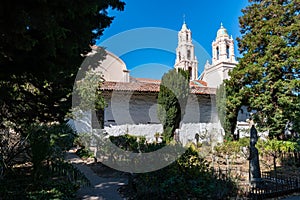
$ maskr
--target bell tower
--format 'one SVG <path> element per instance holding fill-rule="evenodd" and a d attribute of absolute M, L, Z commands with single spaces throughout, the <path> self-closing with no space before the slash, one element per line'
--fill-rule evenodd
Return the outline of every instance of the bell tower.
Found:
<path fill-rule="evenodd" d="M 234 68 L 237 64 L 237 61 L 235 60 L 234 47 L 234 42 L 233 38 L 229 36 L 226 29 L 224 28 L 222 22 L 221 25 L 217 32 L 216 40 L 212 42 L 212 61 L 211 65 L 207 60 L 207 62 L 204 68 L 204 72 L 201 74 L 200 79 L 206 82 L 207 82 L 209 88 L 210 87 L 216 88 L 224 81 L 222 80 L 228 79 L 230 78 L 228 74 L 228 72 Z"/>
<path fill-rule="evenodd" d="M 187 28 L 185 21 L 184 22 L 181 29 L 178 33 L 178 45 L 176 49 L 176 57 L 175 66 L 173 66 L 177 69 L 179 68 L 190 71 L 190 80 L 196 80 L 198 77 L 198 63 L 194 50 L 194 46 L 192 42 L 192 37 L 191 30 Z"/>
<path fill-rule="evenodd" d="M 230 39 L 226 29 L 224 28 L 222 23 L 221 22 L 221 26 L 217 32 L 217 36 L 215 41 L 213 41 L 212 46 L 212 51 L 213 55 L 212 64 L 216 64 L 220 62 L 237 62 L 235 61 L 234 48 L 234 44 L 232 36 L 231 35 Z"/>

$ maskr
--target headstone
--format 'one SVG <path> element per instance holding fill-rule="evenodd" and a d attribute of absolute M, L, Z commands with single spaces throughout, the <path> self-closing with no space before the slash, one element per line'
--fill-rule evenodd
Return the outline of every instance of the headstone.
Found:
<path fill-rule="evenodd" d="M 196 145 L 198 146 L 200 136 L 197 132 L 195 135 Z"/>
<path fill-rule="evenodd" d="M 253 124 L 250 130 L 250 146 L 249 165 L 249 180 L 251 184 L 252 185 L 257 186 L 261 181 L 261 175 L 259 161 L 259 156 L 257 148 L 255 146 L 258 140 L 257 131 L 254 125 Z"/>

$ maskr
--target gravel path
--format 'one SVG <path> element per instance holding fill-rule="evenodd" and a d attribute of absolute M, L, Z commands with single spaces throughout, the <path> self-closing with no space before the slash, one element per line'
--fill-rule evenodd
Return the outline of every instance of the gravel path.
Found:
<path fill-rule="evenodd" d="M 66 160 L 71 163 L 79 169 L 89 180 L 92 186 L 88 187 L 84 187 L 80 188 L 77 194 L 77 198 L 79 199 L 88 200 L 122 200 L 122 199 L 117 190 L 119 187 L 127 183 L 127 179 L 117 178 L 106 178 L 100 177 L 96 174 L 86 165 L 84 161 L 75 154 L 74 151 L 69 151 L 66 156 Z"/>

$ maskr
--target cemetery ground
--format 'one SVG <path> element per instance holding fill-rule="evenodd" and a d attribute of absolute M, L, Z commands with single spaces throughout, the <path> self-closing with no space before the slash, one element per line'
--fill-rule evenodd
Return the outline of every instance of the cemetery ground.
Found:
<path fill-rule="evenodd" d="M 249 138 L 242 138 L 238 141 L 229 141 L 213 147 L 207 142 L 192 145 L 181 158 L 167 167 L 152 173 L 140 174 L 129 174 L 112 169 L 99 162 L 94 162 L 93 155 L 87 151 L 78 149 L 77 153 L 81 156 L 74 159 L 75 167 L 66 163 L 58 163 L 50 165 L 46 162 L 40 173 L 44 176 L 36 177 L 32 174 L 33 165 L 29 162 L 14 165 L 9 177 L 0 181 L 0 199 L 76 199 L 76 195 L 97 197 L 101 195 L 107 199 L 115 199 L 119 198 L 134 199 L 148 198 L 155 199 L 231 199 L 258 199 L 283 198 L 288 200 L 287 195 L 291 195 L 290 200 L 299 198 L 292 194 L 299 192 L 300 164 L 299 149 L 295 148 L 289 141 L 275 141 L 275 142 L 259 140 L 257 146 L 259 151 L 260 167 L 264 184 L 258 187 L 250 187 L 249 182 L 249 163 L 247 149 Z M 143 141 L 133 136 L 122 136 L 123 146 L 126 150 L 135 150 L 138 140 L 142 145 Z M 146 151 L 154 150 L 152 146 L 143 146 Z M 88 180 L 80 173 L 89 174 Z M 276 166 L 274 169 L 274 157 Z M 275 148 L 277 143 L 281 144 Z M 273 145 L 273 149 L 268 147 Z M 131 143 L 125 142 L 130 140 Z"/>
<path fill-rule="evenodd" d="M 200 156 L 204 158 L 207 171 L 214 174 L 209 178 L 222 180 L 222 182 L 215 182 L 215 187 L 213 191 L 207 190 L 207 192 L 216 192 L 221 194 L 212 197 L 208 195 L 206 199 L 227 199 L 231 198 L 236 199 L 292 199 L 300 196 L 292 196 L 300 192 L 300 167 L 299 152 L 290 148 L 285 151 L 281 148 L 281 152 L 277 152 L 266 149 L 267 145 L 267 141 L 263 141 L 259 140 L 257 146 L 259 150 L 259 154 L 260 166 L 263 182 L 260 186 L 253 187 L 249 183 L 249 162 L 247 152 L 245 149 L 249 143 L 249 138 L 243 138 L 238 141 L 232 141 L 213 147 L 208 143 L 193 145 Z M 118 178 L 121 180 L 127 179 L 128 183 L 119 187 L 118 191 L 123 198 L 130 199 L 138 199 L 136 195 L 140 192 L 142 186 L 136 184 L 143 184 L 143 177 L 137 174 L 129 174 L 112 169 L 104 165 L 100 162 L 92 162 L 92 158 L 86 160 L 89 167 L 100 177 L 109 178 Z M 179 199 L 181 198 L 176 196 L 176 189 L 183 193 L 192 188 L 186 188 L 174 180 L 167 180 L 168 184 L 172 185 L 174 191 L 168 191 L 169 188 L 163 188 L 169 192 L 170 198 Z M 155 199 L 155 192 L 159 193 L 158 185 L 163 186 L 153 181 L 157 186 L 149 185 L 154 188 L 145 191 L 143 198 L 147 199 L 145 194 L 148 192 L 151 197 Z M 154 179 L 149 174 L 146 179 L 151 182 Z M 183 177 L 175 175 L 174 178 L 182 179 L 180 181 L 184 182 Z M 220 193 L 220 186 L 223 191 L 229 190 L 227 194 Z M 190 198 L 189 195 L 193 196 L 187 192 L 186 199 Z M 167 170 L 160 172 L 167 173 L 173 173 Z M 274 155 L 276 165 L 274 170 Z M 229 192 L 230 189 L 237 190 L 233 192 Z M 209 181 L 206 186 L 211 187 Z M 146 183 L 143 187 L 150 187 Z M 166 181 L 162 177 L 161 182 Z M 191 199 L 203 199 L 195 197 Z M 161 176 L 168 176 L 166 173 Z M 176 187 L 184 187 L 180 189 Z M 171 167 L 172 171 L 175 169 Z M 233 182 L 235 186 L 231 185 Z M 197 193 L 198 195 L 203 193 Z"/>

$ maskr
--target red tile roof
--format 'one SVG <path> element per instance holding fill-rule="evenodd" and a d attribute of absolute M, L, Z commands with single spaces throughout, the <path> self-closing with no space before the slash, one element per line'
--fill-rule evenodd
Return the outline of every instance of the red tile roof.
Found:
<path fill-rule="evenodd" d="M 207 83 L 205 81 L 199 80 L 194 80 L 190 82 L 191 87 L 192 86 L 195 85 L 199 85 L 199 84 L 203 86 L 207 86 Z"/>
<path fill-rule="evenodd" d="M 133 81 L 141 82 L 146 83 L 160 84 L 161 82 L 161 80 L 152 79 L 144 78 L 133 78 L 131 77 Z"/>
<path fill-rule="evenodd" d="M 105 81 L 101 86 L 101 90 L 106 91 L 130 91 L 149 92 L 159 92 L 160 85 L 158 84 L 149 83 L 133 82 L 113 82 Z"/>
<path fill-rule="evenodd" d="M 158 93 L 160 88 L 160 81 L 156 80 L 146 79 L 140 80 L 142 79 L 136 79 L 135 78 L 136 82 L 113 82 L 105 81 L 101 86 L 101 90 L 106 91 L 129 91 L 146 92 L 150 92 Z M 191 93 L 194 94 L 215 94 L 217 89 L 205 87 L 202 87 L 196 84 L 191 84 Z"/>

